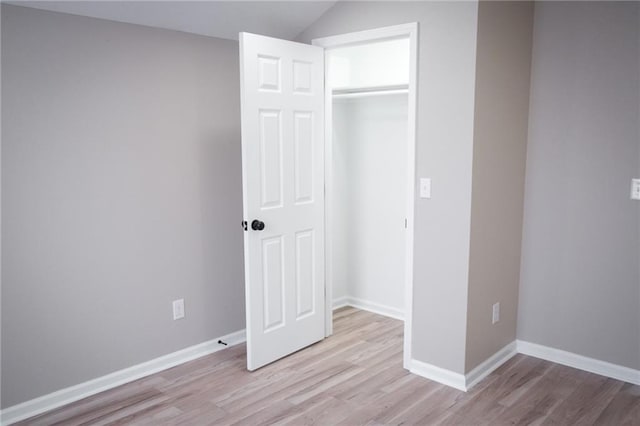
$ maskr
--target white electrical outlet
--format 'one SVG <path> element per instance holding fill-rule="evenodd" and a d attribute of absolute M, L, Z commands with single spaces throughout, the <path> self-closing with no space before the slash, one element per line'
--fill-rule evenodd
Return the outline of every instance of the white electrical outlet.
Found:
<path fill-rule="evenodd" d="M 631 190 L 631 196 L 630 198 L 634 200 L 640 200 L 640 179 L 632 179 Z"/>
<path fill-rule="evenodd" d="M 496 324 L 500 319 L 500 303 L 498 302 L 494 304 L 492 308 L 492 324 Z"/>
<path fill-rule="evenodd" d="M 173 300 L 173 319 L 176 320 L 184 318 L 185 316 L 184 299 Z"/>

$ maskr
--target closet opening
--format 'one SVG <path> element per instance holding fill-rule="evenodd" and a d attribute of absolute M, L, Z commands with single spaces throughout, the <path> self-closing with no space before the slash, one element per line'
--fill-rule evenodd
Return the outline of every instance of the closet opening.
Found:
<path fill-rule="evenodd" d="M 326 337 L 333 333 L 333 311 L 343 306 L 351 306 L 404 321 L 404 367 L 408 367 L 411 351 L 411 313 L 413 286 L 413 206 L 414 202 L 417 23 L 313 40 L 313 44 L 325 47 L 325 184 L 326 284 Z"/>

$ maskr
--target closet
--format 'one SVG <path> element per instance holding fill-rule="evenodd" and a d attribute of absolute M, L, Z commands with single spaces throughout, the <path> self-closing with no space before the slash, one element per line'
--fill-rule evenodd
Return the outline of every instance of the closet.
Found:
<path fill-rule="evenodd" d="M 329 253 L 328 282 L 331 286 L 334 307 L 347 304 L 398 318 L 405 318 L 405 275 L 407 256 L 407 232 L 408 132 L 409 100 L 408 96 L 410 60 L 409 41 L 407 37 L 358 44 L 326 50 L 328 99 L 330 95 L 331 126 L 330 171 L 327 176 L 329 191 L 327 200 Z"/>

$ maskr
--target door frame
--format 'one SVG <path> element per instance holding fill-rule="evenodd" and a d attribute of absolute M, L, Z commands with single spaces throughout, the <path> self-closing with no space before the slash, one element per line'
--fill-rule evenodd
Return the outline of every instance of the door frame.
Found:
<path fill-rule="evenodd" d="M 410 23 L 320 38 L 312 40 L 312 45 L 323 47 L 325 51 L 325 238 L 325 338 L 333 334 L 333 301 L 332 264 L 333 242 L 330 236 L 333 226 L 330 213 L 333 202 L 332 174 L 332 148 L 333 144 L 332 131 L 332 88 L 327 84 L 326 77 L 328 73 L 329 61 L 326 60 L 326 52 L 331 49 L 389 39 L 409 37 L 410 67 L 408 91 L 408 111 L 407 156 L 406 160 L 407 174 L 406 187 L 407 191 L 406 206 L 405 277 L 405 288 L 403 363 L 404 369 L 409 369 L 412 350 L 412 319 L 414 282 L 413 277 L 414 249 L 414 221 L 415 189 L 415 168 L 417 108 L 417 86 L 418 22 Z"/>

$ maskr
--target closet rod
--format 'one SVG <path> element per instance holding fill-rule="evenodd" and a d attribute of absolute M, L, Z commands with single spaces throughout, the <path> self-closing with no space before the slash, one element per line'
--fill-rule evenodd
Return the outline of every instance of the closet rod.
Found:
<path fill-rule="evenodd" d="M 386 95 L 408 93 L 408 84 L 402 84 L 400 85 L 377 86 L 371 87 L 348 88 L 342 89 L 333 89 L 332 93 L 334 97 L 356 97 L 369 96 Z"/>
<path fill-rule="evenodd" d="M 380 96 L 400 94 L 407 94 L 409 89 L 401 89 L 399 90 L 373 91 L 365 92 L 354 92 L 348 93 L 334 94 L 333 97 L 335 99 L 363 98 L 368 97 Z"/>

